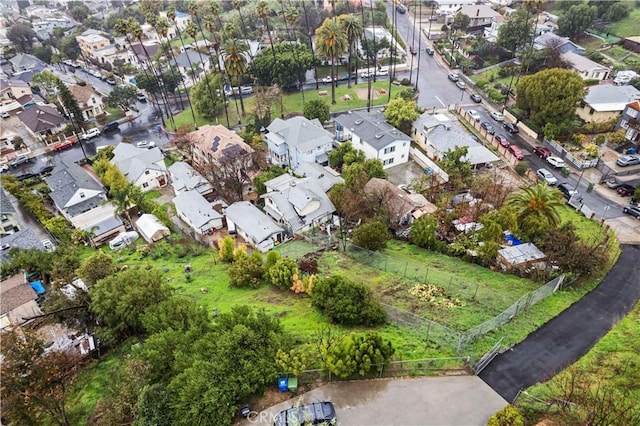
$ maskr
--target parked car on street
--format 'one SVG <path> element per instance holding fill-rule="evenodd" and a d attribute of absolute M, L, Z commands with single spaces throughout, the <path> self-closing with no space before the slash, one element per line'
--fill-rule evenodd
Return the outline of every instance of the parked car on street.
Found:
<path fill-rule="evenodd" d="M 556 168 L 561 168 L 565 166 L 565 164 L 564 160 L 558 157 L 554 156 L 550 156 L 546 158 L 547 163 Z"/>
<path fill-rule="evenodd" d="M 481 128 L 486 130 L 488 134 L 494 135 L 495 133 L 495 128 L 488 122 L 482 122 L 481 124 Z"/>
<path fill-rule="evenodd" d="M 100 129 L 96 128 L 92 128 L 82 135 L 82 140 L 88 140 L 95 137 L 99 136 L 101 132 L 100 133 Z"/>
<path fill-rule="evenodd" d="M 550 149 L 545 147 L 540 146 L 536 146 L 533 148 L 533 152 L 542 159 L 545 159 L 552 155 L 552 153 Z"/>
<path fill-rule="evenodd" d="M 364 79 L 368 79 L 374 76 L 374 72 L 365 71 L 360 74 L 360 77 Z"/>
<path fill-rule="evenodd" d="M 332 79 L 330 75 L 325 77 L 322 80 L 322 82 L 328 84 L 332 82 Z M 334 78 L 333 80 L 336 81 L 338 80 Z"/>
<path fill-rule="evenodd" d="M 544 168 L 540 168 L 542 169 L 538 169 L 536 173 L 539 179 L 547 183 L 547 185 L 552 186 L 557 184 L 557 180 L 550 171 Z"/>
<path fill-rule="evenodd" d="M 616 189 L 617 193 L 624 197 L 626 196 L 630 196 L 634 193 L 636 188 L 633 186 L 629 184 L 622 184 Z"/>
<path fill-rule="evenodd" d="M 417 50 L 414 45 L 410 46 L 410 52 L 412 55 L 416 55 L 417 54 Z"/>
<path fill-rule="evenodd" d="M 10 163 L 11 168 L 12 167 L 16 167 L 22 164 L 30 162 L 30 158 L 26 155 L 25 154 L 21 154 L 17 156 Z"/>
<path fill-rule="evenodd" d="M 0 117 L 3 118 L 9 118 L 10 116 L 11 115 L 7 112 L 5 111 L 1 111 L 3 112 L 0 112 Z"/>
<path fill-rule="evenodd" d="M 521 160 L 525 159 L 524 158 L 524 154 L 523 152 L 518 146 L 514 145 L 509 145 L 508 149 L 509 149 L 516 158 L 516 159 Z"/>
<path fill-rule="evenodd" d="M 118 129 L 119 129 L 119 122 L 117 121 L 113 121 L 108 123 L 103 127 L 102 132 L 107 132 L 114 131 Z"/>
<path fill-rule="evenodd" d="M 142 140 L 144 141 L 140 141 L 135 145 L 139 148 L 144 148 L 151 149 L 155 147 L 156 147 L 156 143 L 154 141 L 150 141 Z"/>
<path fill-rule="evenodd" d="M 611 189 L 615 189 L 622 185 L 623 183 L 614 177 L 609 179 L 608 179 L 605 183 L 607 187 Z"/>
<path fill-rule="evenodd" d="M 502 113 L 495 111 L 491 111 L 490 114 L 491 118 L 492 118 L 496 121 L 500 122 L 504 121 L 504 117 Z"/>
<path fill-rule="evenodd" d="M 557 188 L 563 195 L 567 200 L 569 200 L 573 197 L 574 197 L 579 200 L 583 199 L 580 195 L 579 191 L 575 190 L 569 183 L 564 182 L 559 184 L 558 184 Z"/>
<path fill-rule="evenodd" d="M 144 94 L 142 93 L 137 93 L 136 96 L 137 100 L 141 102 L 146 102 L 147 100 Z"/>
<path fill-rule="evenodd" d="M 482 102 L 482 99 L 480 95 L 476 94 L 472 94 L 471 93 L 470 98 L 473 102 L 480 103 Z"/>
<path fill-rule="evenodd" d="M 480 114 L 475 110 L 471 109 L 472 110 L 467 110 L 467 113 L 477 122 L 479 122 L 481 118 Z"/>
<path fill-rule="evenodd" d="M 516 125 L 512 123 L 504 123 L 503 126 L 509 133 L 519 133 L 519 129 L 518 129 L 517 125 Z"/>
<path fill-rule="evenodd" d="M 640 207 L 632 205 L 628 205 L 630 206 L 625 206 L 622 211 L 625 214 L 631 215 L 632 216 L 639 220 L 640 220 Z"/>
<path fill-rule="evenodd" d="M 375 74 L 377 75 L 375 76 L 388 76 L 389 74 L 389 73 L 388 69 L 384 68 L 377 70 Z"/>
<path fill-rule="evenodd" d="M 495 140 L 502 146 L 506 148 L 510 148 L 508 147 L 511 145 L 508 139 L 503 135 L 495 135 Z"/>
<path fill-rule="evenodd" d="M 449 73 L 448 75 L 448 79 L 454 82 L 456 82 L 460 79 L 459 78 L 458 74 L 454 73 Z"/>
<path fill-rule="evenodd" d="M 0 173 L 1 173 L 5 172 L 9 170 L 9 165 L 7 164 L 4 164 L 0 165 Z"/>
<path fill-rule="evenodd" d="M 434 51 L 432 48 L 427 47 L 426 49 L 426 53 L 430 56 L 433 56 L 435 52 Z"/>
<path fill-rule="evenodd" d="M 49 165 L 41 168 L 38 173 L 39 173 L 40 176 L 43 176 L 49 174 L 53 171 L 54 167 L 55 166 Z"/>
<path fill-rule="evenodd" d="M 616 162 L 617 166 L 623 167 L 640 164 L 640 155 L 626 155 L 624 156 L 619 158 Z"/>
<path fill-rule="evenodd" d="M 56 143 L 53 147 L 55 151 L 60 151 L 64 149 L 73 147 L 76 143 L 77 141 L 74 139 L 67 139 L 63 141 Z"/>
<path fill-rule="evenodd" d="M 310 425 L 331 424 L 335 424 L 336 414 L 334 406 L 331 402 L 323 401 L 299 406 L 295 406 L 286 410 L 281 411 L 275 415 L 274 426 L 289 426 Z"/>
<path fill-rule="evenodd" d="M 467 87 L 466 83 L 462 81 L 457 81 L 456 84 L 457 87 L 462 90 L 465 90 Z"/>

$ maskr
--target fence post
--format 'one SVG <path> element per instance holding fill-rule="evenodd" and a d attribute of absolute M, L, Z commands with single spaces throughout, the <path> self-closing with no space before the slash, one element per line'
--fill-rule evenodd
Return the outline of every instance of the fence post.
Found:
<path fill-rule="evenodd" d="M 479 288 L 479 284 L 477 284 L 476 287 L 473 298 L 473 300 L 476 300 L 477 293 Z"/>
<path fill-rule="evenodd" d="M 431 326 L 431 322 L 429 320 L 428 325 L 426 336 L 426 339 L 428 342 L 429 338 L 430 330 Z"/>

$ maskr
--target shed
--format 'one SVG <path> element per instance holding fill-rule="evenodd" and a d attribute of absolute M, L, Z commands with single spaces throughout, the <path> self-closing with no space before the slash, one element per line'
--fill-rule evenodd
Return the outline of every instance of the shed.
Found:
<path fill-rule="evenodd" d="M 157 216 L 150 214 L 143 214 L 136 222 L 136 228 L 140 234 L 147 243 L 151 243 L 156 242 L 162 239 L 166 236 L 170 235 L 170 230 L 158 220 Z"/>
<path fill-rule="evenodd" d="M 539 250 L 534 244 L 530 243 L 515 245 L 500 249 L 497 256 L 497 262 L 501 265 L 503 269 L 524 268 L 543 261 L 545 257 L 544 253 Z"/>
<path fill-rule="evenodd" d="M 36 302 L 37 295 L 35 290 L 25 281 L 24 275 L 19 274 L 8 278 L 0 283 L 0 329 L 13 325 L 21 325 L 28 321 L 28 318 L 43 314 Z"/>

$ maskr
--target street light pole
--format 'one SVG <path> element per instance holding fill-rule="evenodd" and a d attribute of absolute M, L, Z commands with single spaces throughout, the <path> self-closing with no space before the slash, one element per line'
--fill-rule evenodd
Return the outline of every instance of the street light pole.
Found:
<path fill-rule="evenodd" d="M 431 25 L 432 25 L 434 13 L 435 8 L 435 4 L 436 3 L 432 4 L 432 9 L 429 21 L 428 36 L 429 41 L 430 39 Z"/>

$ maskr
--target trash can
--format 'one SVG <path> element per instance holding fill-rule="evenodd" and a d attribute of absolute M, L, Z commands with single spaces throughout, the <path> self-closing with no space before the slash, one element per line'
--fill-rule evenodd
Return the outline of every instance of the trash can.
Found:
<path fill-rule="evenodd" d="M 297 377 L 292 377 L 288 379 L 288 390 L 292 393 L 296 393 L 298 389 L 298 381 Z"/>
<path fill-rule="evenodd" d="M 278 378 L 278 387 L 281 392 L 287 392 L 289 387 L 288 385 L 289 379 L 286 377 L 280 377 L 282 378 Z"/>
<path fill-rule="evenodd" d="M 592 183 L 590 182 L 587 187 L 587 193 L 589 193 L 593 191 L 594 187 L 594 183 Z"/>

